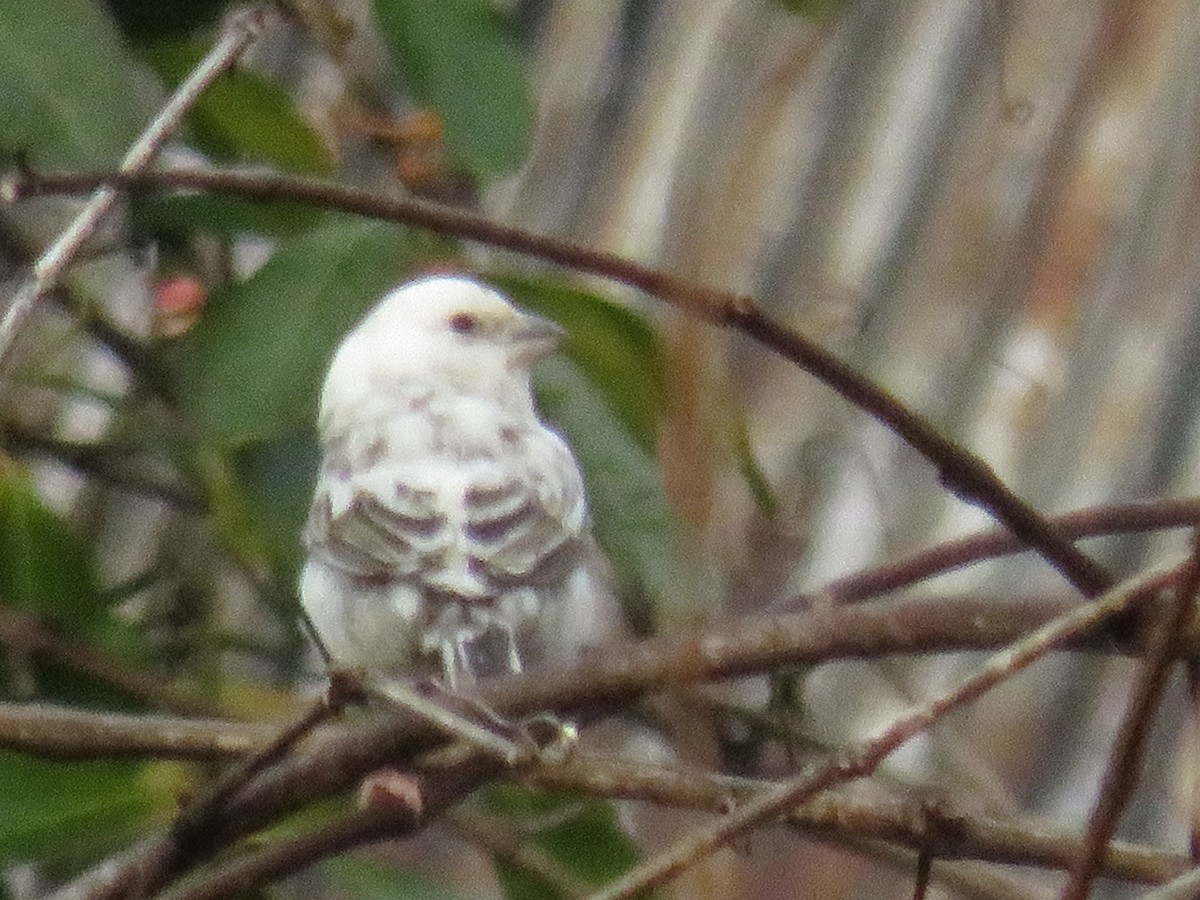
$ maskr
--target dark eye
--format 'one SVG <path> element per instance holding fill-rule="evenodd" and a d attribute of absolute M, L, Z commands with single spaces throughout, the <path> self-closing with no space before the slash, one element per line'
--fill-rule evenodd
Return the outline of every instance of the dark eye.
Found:
<path fill-rule="evenodd" d="M 476 332 L 479 326 L 478 318 L 473 314 L 468 312 L 458 312 L 450 316 L 448 320 L 448 325 L 451 331 L 461 334 L 472 334 Z"/>

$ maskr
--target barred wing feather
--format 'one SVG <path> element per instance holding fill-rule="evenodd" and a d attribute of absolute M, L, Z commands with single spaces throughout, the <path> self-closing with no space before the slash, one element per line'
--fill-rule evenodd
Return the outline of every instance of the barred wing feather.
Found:
<path fill-rule="evenodd" d="M 512 586 L 547 586 L 562 582 L 573 571 L 587 525 L 583 484 L 572 456 L 556 434 L 539 428 L 509 452 L 497 457 L 470 461 L 446 458 L 407 465 L 384 461 L 362 473 L 339 480 L 326 476 L 322 483 L 333 486 L 315 498 L 306 532 L 308 546 L 334 566 L 354 575 L 381 580 L 405 580 L 442 589 L 449 583 L 468 600 L 484 600 Z"/>

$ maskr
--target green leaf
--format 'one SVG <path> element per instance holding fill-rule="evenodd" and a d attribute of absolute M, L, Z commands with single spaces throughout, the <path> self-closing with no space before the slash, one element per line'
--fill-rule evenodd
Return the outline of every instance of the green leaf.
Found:
<path fill-rule="evenodd" d="M 132 42 L 139 45 L 166 38 L 182 37 L 188 33 L 216 24 L 230 4 L 229 0 L 190 0 L 186 3 L 165 3 L 160 0 L 106 0 L 105 4 L 115 17 L 119 26 Z"/>
<path fill-rule="evenodd" d="M 533 790 L 515 785 L 495 785 L 483 792 L 485 803 L 492 812 L 510 819 L 532 838 L 537 845 L 571 874 L 586 884 L 598 886 L 613 881 L 634 866 L 639 858 L 638 845 L 623 831 L 612 803 L 566 794 Z M 497 859 L 497 873 L 507 896 L 524 900 L 544 897 L 552 900 L 560 895 L 534 875 Z M 539 818 L 551 824 L 537 828 Z"/>
<path fill-rule="evenodd" d="M 134 226 L 139 234 L 166 232 L 190 233 L 199 232 L 228 237 L 249 233 L 278 237 L 296 236 L 321 220 L 321 213 L 311 205 L 294 203 L 256 203 L 232 197 L 202 194 L 156 194 L 151 196 L 135 197 L 133 202 Z"/>
<path fill-rule="evenodd" d="M 461 895 L 433 882 L 427 877 L 356 856 L 344 855 L 322 862 L 321 869 L 335 878 L 339 887 L 353 900 L 394 900 L 399 897 L 408 900 L 463 900 Z"/>
<path fill-rule="evenodd" d="M 95 579 L 90 548 L 70 524 L 47 507 L 35 491 L 26 474 L 14 463 L 3 461 L 0 465 L 0 597 L 4 602 L 37 612 L 76 634 L 89 634 L 108 611 Z"/>
<path fill-rule="evenodd" d="M 0 750 L 0 864 L 5 866 L 24 861 L 42 861 L 100 854 L 125 842 L 170 801 L 170 789 L 158 783 L 153 769 L 125 761 L 58 762 L 31 758 L 8 750 Z"/>
<path fill-rule="evenodd" d="M 176 365 L 183 405 L 224 445 L 235 446 L 269 438 L 290 427 L 312 420 L 321 379 L 336 343 L 394 281 L 412 255 L 405 252 L 405 233 L 391 225 L 343 217 L 329 217 L 323 224 L 295 238 L 283 241 L 268 262 L 249 280 L 213 297 L 198 326 L 182 341 Z"/>
<path fill-rule="evenodd" d="M 299 538 L 307 513 L 320 459 L 320 453 L 315 429 L 309 425 L 284 432 L 268 440 L 242 446 L 234 454 L 234 465 L 249 501 L 258 514 L 258 521 L 273 557 L 284 570 L 284 580 L 293 584 L 302 560 L 302 551 Z"/>
<path fill-rule="evenodd" d="M 662 364 L 659 340 L 653 328 L 638 314 L 596 294 L 551 280 L 508 275 L 488 279 L 512 295 L 521 306 L 552 319 L 567 329 L 570 336 L 564 349 L 602 395 L 640 446 L 652 454 L 656 446 L 656 430 L 662 402 Z"/>
<path fill-rule="evenodd" d="M 636 603 L 656 602 L 687 581 L 680 577 L 683 543 L 679 523 L 667 499 L 655 456 L 637 442 L 599 390 L 573 362 L 560 356 L 541 362 L 534 373 L 540 405 L 548 419 L 563 430 L 584 472 L 595 537 L 612 564 L 626 600 Z M 638 627 L 646 627 L 653 617 L 647 608 L 628 608 Z"/>
<path fill-rule="evenodd" d="M 35 166 L 68 166 L 110 167 L 118 162 L 151 115 L 151 105 L 140 101 L 146 94 L 135 87 L 133 63 L 122 44 L 119 34 L 97 4 L 88 0 L 0 0 L 0 149 L 9 154 L 25 154 Z"/>
<path fill-rule="evenodd" d="M 236 69 L 225 73 L 204 92 L 189 113 L 187 121 L 200 148 L 209 155 L 220 160 L 270 163 L 284 171 L 301 174 L 327 174 L 333 169 L 330 153 L 316 133 L 299 115 L 291 98 L 287 93 L 250 70 Z M 166 41 L 143 49 L 146 59 L 172 87 L 182 82 L 207 52 L 207 41 Z"/>
<path fill-rule="evenodd" d="M 448 149 L 473 172 L 486 180 L 514 169 L 524 160 L 532 133 L 534 110 L 526 76 L 524 55 L 514 41 L 509 23 L 495 5 L 487 0 L 374 0 L 375 17 L 405 84 L 419 104 L 434 110 L 442 117 Z"/>

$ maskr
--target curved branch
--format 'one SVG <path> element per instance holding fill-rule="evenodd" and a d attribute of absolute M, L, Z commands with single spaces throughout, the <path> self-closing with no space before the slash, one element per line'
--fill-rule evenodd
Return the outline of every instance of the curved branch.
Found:
<path fill-rule="evenodd" d="M 316 180 L 270 175 L 201 170 L 174 169 L 169 171 L 129 173 L 113 172 L 48 176 L 22 172 L 7 181 L 3 194 L 12 199 L 35 193 L 76 192 L 102 186 L 133 191 L 189 189 L 228 194 L 259 202 L 284 201 L 307 203 L 377 219 L 430 229 L 442 234 L 486 244 L 609 278 L 648 293 L 694 316 L 740 332 L 800 367 L 898 434 L 933 464 L 941 481 L 959 498 L 984 508 L 1022 542 L 1039 553 L 1086 597 L 1095 597 L 1112 583 L 1111 575 L 1067 539 L 1043 516 L 1013 493 L 981 458 L 941 434 L 928 420 L 909 409 L 899 399 L 808 338 L 772 320 L 752 298 L 709 288 L 618 256 L 497 223 L 461 210 L 410 198 L 388 198 L 369 191 Z"/>

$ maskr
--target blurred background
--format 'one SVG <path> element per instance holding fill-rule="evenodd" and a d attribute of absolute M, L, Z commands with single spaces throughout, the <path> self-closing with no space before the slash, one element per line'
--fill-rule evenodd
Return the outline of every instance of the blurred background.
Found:
<path fill-rule="evenodd" d="M 475 208 L 502 222 L 620 254 L 709 286 L 754 296 L 778 318 L 837 353 L 990 464 L 1014 491 L 1048 514 L 1106 502 L 1194 494 L 1200 285 L 1200 6 L 1193 0 L 1031 3 L 852 0 L 544 0 L 513 1 L 283 3 L 240 70 L 207 93 L 161 162 L 309 175 Z M 106 709 L 194 711 L 251 719 L 286 716 L 296 684 L 315 684 L 315 670 L 294 618 L 298 537 L 314 473 L 313 400 L 332 345 L 390 283 L 432 268 L 471 268 L 572 330 L 567 356 L 539 372 L 540 400 L 586 467 L 596 527 L 637 633 L 664 633 L 797 607 L 830 580 L 990 524 L 983 514 L 947 494 L 928 463 L 831 391 L 767 351 L 620 286 L 404 228 L 312 210 L 179 193 L 128 202 L 24 332 L 0 393 L 0 583 L 4 697 Z M 225 4 L 0 0 L 0 151 L 11 169 L 109 168 L 212 41 Z M 1123 657 L 1062 654 L 1038 665 L 893 758 L 883 781 L 987 811 L 1030 813 L 1077 832 L 1087 820 L 1133 668 Z M 172 763 L 101 763 L 94 771 L 3 751 L 0 761 L 0 843 L 12 897 L 73 870 L 169 813 L 173 792 L 199 776 Z M 776 829 L 716 858 L 686 890 L 707 897 L 908 897 L 914 858 Z M 876 731 L 911 703 L 952 686 L 980 657 L 834 662 L 790 675 L 791 717 L 814 755 Z M 1177 850 L 1186 846 L 1193 762 L 1184 685 L 1170 690 L 1137 797 L 1119 835 Z M 0 206 L 0 287 L 10 294 L 73 210 L 73 200 L 41 198 Z M 451 827 L 426 837 L 426 879 L 452 896 L 531 895 L 496 875 L 473 841 Z M 1038 560 L 1023 557 L 941 577 L 923 591 L 1067 596 L 1070 588 Z M 728 769 L 735 748 L 759 761 L 755 740 L 715 712 L 666 741 L 677 759 Z M 1055 896 L 1061 875 L 958 865 L 935 896 Z M 1095 541 L 1085 546 L 1121 577 L 1186 552 L 1185 533 Z M 290 889 L 305 896 L 368 896 L 365 875 L 331 867 Z M 758 709 L 769 699 L 763 683 L 742 683 L 712 697 Z M 125 674 L 109 679 L 79 661 L 78 645 L 102 654 Z M 48 652 L 20 629 L 41 628 L 57 642 Z M 1139 890 L 1107 884 L 1095 896 L 1136 896 Z M 658 837 L 699 821 L 677 815 Z"/>

